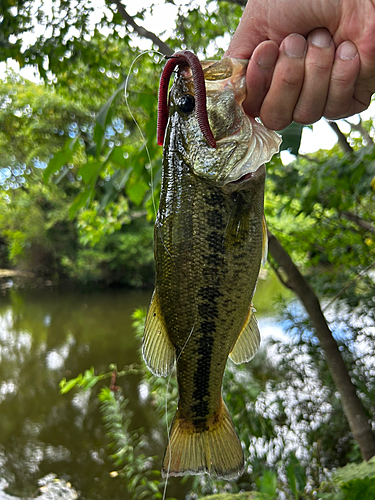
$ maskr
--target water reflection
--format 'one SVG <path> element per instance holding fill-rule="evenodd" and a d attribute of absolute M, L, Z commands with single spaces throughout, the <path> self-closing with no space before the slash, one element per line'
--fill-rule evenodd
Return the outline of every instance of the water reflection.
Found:
<path fill-rule="evenodd" d="M 131 315 L 136 307 L 148 305 L 152 292 L 103 291 L 86 294 L 71 292 L 19 292 L 11 290 L 0 300 L 0 479 L 8 483 L 7 493 L 22 497 L 35 494 L 39 479 L 51 473 L 71 483 L 81 494 L 80 498 L 94 500 L 125 500 L 129 498 L 124 480 L 110 475 L 114 465 L 108 457 L 107 440 L 101 419 L 95 392 L 59 394 L 59 382 L 63 377 L 72 378 L 93 365 L 97 372 L 107 371 L 109 363 L 116 363 L 119 368 L 138 361 L 138 342 L 135 338 L 131 324 Z M 129 402 L 129 409 L 135 414 L 136 426 L 147 428 L 160 448 L 155 452 L 163 453 L 165 444 L 155 424 L 155 412 L 145 403 L 148 387 L 141 384 L 139 375 L 130 375 L 120 381 Z M 266 284 L 260 280 L 255 304 L 259 312 L 269 311 L 271 297 L 282 290 L 274 279 Z"/>
<path fill-rule="evenodd" d="M 62 377 L 72 377 L 93 365 L 98 371 L 106 370 L 111 362 L 117 363 L 119 367 L 134 362 L 137 358 L 138 344 L 133 335 L 130 316 L 136 306 L 148 304 L 150 293 L 128 293 L 117 291 L 87 294 L 63 293 L 19 293 L 13 291 L 0 302 L 0 477 L 6 480 L 9 485 L 7 492 L 19 496 L 31 495 L 36 491 L 38 479 L 52 472 L 72 483 L 80 491 L 83 499 L 128 499 L 125 486 L 121 481 L 109 477 L 113 466 L 105 450 L 107 442 L 97 406 L 96 398 L 87 393 L 59 395 L 58 384 Z M 139 381 L 137 376 L 133 375 L 126 379 L 126 393 L 131 401 L 132 410 L 137 412 L 137 424 L 148 425 L 150 417 L 144 407 L 140 411 L 137 388 Z"/>

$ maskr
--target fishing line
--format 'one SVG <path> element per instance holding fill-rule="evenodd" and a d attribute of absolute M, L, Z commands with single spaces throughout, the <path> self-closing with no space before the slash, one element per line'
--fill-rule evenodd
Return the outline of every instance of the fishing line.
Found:
<path fill-rule="evenodd" d="M 173 259 L 172 255 L 171 254 L 165 244 L 164 241 L 160 228 L 160 225 L 157 225 L 159 235 L 164 248 L 166 252 L 167 252 L 171 259 Z"/>
<path fill-rule="evenodd" d="M 126 78 L 124 91 L 125 103 L 127 109 L 139 132 L 142 138 L 148 159 L 148 162 L 150 170 L 150 177 L 151 195 L 155 218 L 157 213 L 154 197 L 154 184 L 153 171 L 152 167 L 151 158 L 147 144 L 147 139 L 143 132 L 130 107 L 128 100 L 128 93 L 129 81 L 132 74 L 133 67 L 140 57 L 146 54 L 150 55 L 150 53 L 155 54 L 161 55 L 164 60 L 165 55 L 159 51 L 155 50 L 147 50 L 149 51 L 144 51 L 137 55 L 131 64 Z"/>
<path fill-rule="evenodd" d="M 165 55 L 156 50 L 147 50 L 149 51 L 144 51 L 137 55 L 131 64 L 126 78 L 124 91 L 125 103 L 126 107 L 142 138 L 148 159 L 150 170 L 150 180 L 151 194 L 155 218 L 157 213 L 154 197 L 154 183 L 153 172 L 150 153 L 147 144 L 147 140 L 141 128 L 130 107 L 128 100 L 128 95 L 129 81 L 132 74 L 133 67 L 140 57 L 146 54 L 159 54 L 164 60 Z M 168 418 L 168 392 L 172 373 L 170 373 L 167 383 L 166 392 L 165 408 L 167 432 L 168 436 L 168 445 L 169 443 L 169 431 L 170 433 Z M 169 460 L 162 500 L 165 500 L 169 476 L 171 457 L 171 451 L 170 453 Z M 187 339 L 179 356 L 180 356 L 192 334 L 195 324 L 194 325 Z M 172 257 L 165 245 L 159 227 L 159 233 L 164 247 L 170 256 Z M 178 357 L 175 363 L 177 363 L 179 357 Z"/>
<path fill-rule="evenodd" d="M 237 199 L 237 195 L 236 195 L 233 201 L 232 207 L 228 217 L 228 219 L 224 233 L 222 241 L 223 245 L 224 244 L 226 236 L 226 235 L 229 225 L 233 212 L 236 207 Z"/>
<path fill-rule="evenodd" d="M 171 372 L 168 377 L 167 387 L 166 391 L 165 410 L 166 420 L 166 424 L 168 439 L 168 445 L 170 444 L 170 437 L 169 433 L 170 431 L 168 419 L 168 398 L 167 398 L 172 372 Z M 168 446 L 169 451 L 168 465 L 166 473 L 166 478 L 164 487 L 162 500 L 165 500 L 166 496 L 166 492 L 168 483 L 170 469 L 171 461 L 171 448 L 172 447 Z M 187 344 L 191 337 L 195 327 L 195 321 L 188 337 L 175 361 L 175 368 Z"/>
<path fill-rule="evenodd" d="M 336 300 L 349 288 L 356 282 L 362 278 L 374 265 L 375 267 L 375 263 L 373 263 L 363 270 L 359 272 L 359 274 L 345 285 L 334 297 L 322 310 L 324 314 Z"/>

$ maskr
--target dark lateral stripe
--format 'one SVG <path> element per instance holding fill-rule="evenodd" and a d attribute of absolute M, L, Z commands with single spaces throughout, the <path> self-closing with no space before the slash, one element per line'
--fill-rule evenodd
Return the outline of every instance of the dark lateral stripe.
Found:
<path fill-rule="evenodd" d="M 205 318 L 203 317 L 209 318 L 213 318 L 211 317 L 217 318 L 218 316 L 218 308 L 216 303 L 215 302 L 211 302 L 205 301 L 207 302 L 203 302 L 198 305 L 198 310 L 200 317 Z"/>
<path fill-rule="evenodd" d="M 207 283 L 199 288 L 197 295 L 200 324 L 196 326 L 199 333 L 197 341 L 197 357 L 195 361 L 194 384 L 194 390 L 192 394 L 193 403 L 191 409 L 196 421 L 201 421 L 200 425 L 204 425 L 210 410 L 210 387 L 212 372 L 214 368 L 213 351 L 219 314 L 219 301 L 223 295 L 220 289 L 220 285 L 226 273 L 225 256 L 225 250 L 223 242 L 223 235 L 227 222 L 223 214 L 227 214 L 226 204 L 220 190 L 212 190 L 204 195 L 206 207 L 205 218 L 206 224 L 204 237 L 206 245 L 206 254 L 202 255 L 204 264 L 202 275 L 207 278 Z"/>
<path fill-rule="evenodd" d="M 196 401 L 192 407 L 192 411 L 195 417 L 200 418 L 204 418 L 208 416 L 209 410 L 209 402 L 204 398 L 209 395 L 209 389 L 211 365 L 214 338 L 212 334 L 210 335 L 206 333 L 208 328 L 212 331 L 215 327 L 214 322 L 207 321 L 202 324 L 202 331 L 204 331 L 204 336 L 201 336 L 198 343 L 198 354 L 199 356 L 196 371 L 194 375 L 194 383 L 195 389 L 192 395 L 194 401 Z"/>

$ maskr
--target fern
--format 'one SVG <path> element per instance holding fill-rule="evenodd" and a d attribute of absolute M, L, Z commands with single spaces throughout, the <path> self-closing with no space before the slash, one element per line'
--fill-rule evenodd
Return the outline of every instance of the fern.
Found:
<path fill-rule="evenodd" d="M 120 467 L 119 474 L 127 479 L 127 487 L 133 498 L 138 500 L 144 498 L 148 500 L 156 500 L 161 498 L 161 488 L 165 485 L 160 480 L 160 471 L 152 469 L 153 461 L 144 450 L 147 444 L 144 435 L 144 430 L 141 428 L 134 431 L 129 430 L 133 413 L 127 409 L 128 401 L 119 390 L 115 393 L 107 387 L 103 387 L 99 395 L 100 405 L 103 420 L 107 430 L 107 434 L 111 441 L 110 446 L 114 452 L 110 455 L 116 467 Z"/>

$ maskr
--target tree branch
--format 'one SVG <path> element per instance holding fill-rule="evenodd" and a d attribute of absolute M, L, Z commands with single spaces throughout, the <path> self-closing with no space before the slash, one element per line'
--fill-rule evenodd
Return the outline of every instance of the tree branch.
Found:
<path fill-rule="evenodd" d="M 366 140 L 368 146 L 369 145 L 374 144 L 374 142 L 368 131 L 362 126 L 362 119 L 359 120 L 361 121 L 357 124 L 354 124 L 348 121 L 349 120 L 344 120 L 345 122 L 349 124 L 351 128 L 355 130 L 360 132 L 363 138 Z"/>
<path fill-rule="evenodd" d="M 348 142 L 346 137 L 342 131 L 339 128 L 336 122 L 331 121 L 327 121 L 329 125 L 336 134 L 337 135 L 339 144 L 344 152 L 347 153 L 351 154 L 353 153 L 353 149 L 352 148 Z"/>
<path fill-rule="evenodd" d="M 375 234 L 375 227 L 370 223 L 366 221 L 357 215 L 352 213 L 353 212 L 345 211 L 340 213 L 340 215 L 353 222 L 358 226 L 363 229 L 372 233 L 373 234 Z"/>
<path fill-rule="evenodd" d="M 130 15 L 128 14 L 120 0 L 113 0 L 117 7 L 118 11 L 126 23 L 126 24 L 131 26 L 138 34 L 140 36 L 151 40 L 154 44 L 158 46 L 159 50 L 165 55 L 171 55 L 175 52 L 156 35 L 153 33 L 138 25 Z"/>
<path fill-rule="evenodd" d="M 321 346 L 325 353 L 328 366 L 336 387 L 341 397 L 342 406 L 352 432 L 358 444 L 364 459 L 368 460 L 375 455 L 375 437 L 373 433 L 366 413 L 358 396 L 336 342 L 322 312 L 318 297 L 302 275 L 286 251 L 278 240 L 272 233 L 268 232 L 269 240 L 269 251 L 276 263 L 283 268 L 288 277 L 287 281 L 304 306 L 314 327 Z"/>

